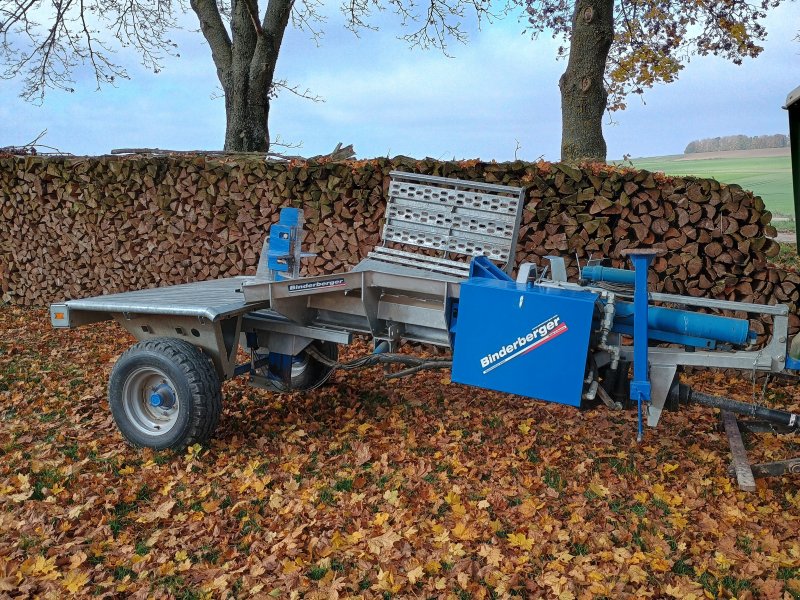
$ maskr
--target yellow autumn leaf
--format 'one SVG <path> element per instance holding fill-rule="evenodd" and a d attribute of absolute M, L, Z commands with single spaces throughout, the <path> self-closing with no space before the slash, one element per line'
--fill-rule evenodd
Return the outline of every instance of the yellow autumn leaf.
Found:
<path fill-rule="evenodd" d="M 460 495 L 456 491 L 452 490 L 447 493 L 444 499 L 447 504 L 452 506 L 452 505 L 461 503 Z"/>
<path fill-rule="evenodd" d="M 647 581 L 648 576 L 647 572 L 637 565 L 630 565 L 628 570 L 628 574 L 634 583 L 642 583 Z"/>
<path fill-rule="evenodd" d="M 188 557 L 188 553 L 184 550 L 180 550 L 175 553 L 174 558 L 178 561 L 185 561 Z"/>
<path fill-rule="evenodd" d="M 454 537 L 458 539 L 464 540 L 468 540 L 474 538 L 474 534 L 470 528 L 466 525 L 464 521 L 459 521 L 453 529 L 452 532 Z"/>
<path fill-rule="evenodd" d="M 387 490 L 383 495 L 384 500 L 385 500 L 392 506 L 397 507 L 399 503 L 399 495 L 397 490 Z"/>
<path fill-rule="evenodd" d="M 58 577 L 57 573 L 54 573 L 56 567 L 55 563 L 56 557 L 46 558 L 42 555 L 38 555 L 33 559 L 27 559 L 22 565 L 22 571 L 32 575 L 45 576 L 53 574 L 54 578 Z"/>
<path fill-rule="evenodd" d="M 545 502 L 538 502 L 531 498 L 527 498 L 518 508 L 519 511 L 524 517 L 529 518 L 533 517 L 539 510 L 545 506 Z"/>
<path fill-rule="evenodd" d="M 469 578 L 468 574 L 463 571 L 457 574 L 457 580 L 462 589 L 467 589 L 469 582 Z"/>
<path fill-rule="evenodd" d="M 286 558 L 281 561 L 282 570 L 284 575 L 289 575 L 298 571 L 303 565 L 303 561 L 298 557 L 297 559 L 293 560 Z"/>
<path fill-rule="evenodd" d="M 722 552 L 716 551 L 714 555 L 714 560 L 719 568 L 724 571 L 727 571 L 732 565 L 732 563 Z"/>
<path fill-rule="evenodd" d="M 378 512 L 375 516 L 371 524 L 381 526 L 389 519 L 390 515 L 384 512 Z"/>
<path fill-rule="evenodd" d="M 390 530 L 383 534 L 372 538 L 367 541 L 368 547 L 372 553 L 380 556 L 385 551 L 391 549 L 394 544 L 402 538 L 395 531 Z"/>
<path fill-rule="evenodd" d="M 424 565 L 424 571 L 430 574 L 435 574 L 441 571 L 441 566 L 440 562 L 431 560 Z"/>
<path fill-rule="evenodd" d="M 412 585 L 414 584 L 424 576 L 424 571 L 421 565 L 407 572 L 406 576 Z"/>
<path fill-rule="evenodd" d="M 662 470 L 666 475 L 675 471 L 679 468 L 679 464 L 677 463 L 667 463 L 663 465 Z"/>
<path fill-rule="evenodd" d="M 592 492 L 595 495 L 602 498 L 609 496 L 609 489 L 598 481 L 594 481 L 588 486 L 588 490 Z"/>
<path fill-rule="evenodd" d="M 347 542 L 352 545 L 358 542 L 364 538 L 364 535 L 361 529 L 347 535 Z"/>
<path fill-rule="evenodd" d="M 192 458 L 196 456 L 202 450 L 202 446 L 198 443 L 195 444 L 187 448 L 187 460 Z"/>
<path fill-rule="evenodd" d="M 533 539 L 527 538 L 525 534 L 521 533 L 513 533 L 508 535 L 508 539 L 509 543 L 512 547 L 516 547 L 527 551 L 531 550 L 533 545 Z"/>
<path fill-rule="evenodd" d="M 651 568 L 655 571 L 662 572 L 668 572 L 671 568 L 671 564 L 663 558 L 658 557 L 651 560 L 650 564 Z"/>
<path fill-rule="evenodd" d="M 402 584 L 395 582 L 393 573 L 390 571 L 384 571 L 383 569 L 379 569 L 378 576 L 378 588 L 393 593 L 397 593 L 402 588 Z"/>
<path fill-rule="evenodd" d="M 530 420 L 526 420 L 518 425 L 518 430 L 519 428 L 520 432 L 526 435 L 530 432 L 531 428 L 531 422 Z"/>
<path fill-rule="evenodd" d="M 201 504 L 203 511 L 207 513 L 212 513 L 218 510 L 222 503 L 218 500 L 209 500 Z"/>
<path fill-rule="evenodd" d="M 484 544 L 479 548 L 478 554 L 486 559 L 487 564 L 494 567 L 498 567 L 502 560 L 502 555 L 500 551 L 497 547 Z"/>

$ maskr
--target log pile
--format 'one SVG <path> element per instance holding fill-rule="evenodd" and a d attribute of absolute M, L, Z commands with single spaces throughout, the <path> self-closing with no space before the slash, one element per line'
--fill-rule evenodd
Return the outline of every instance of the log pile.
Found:
<path fill-rule="evenodd" d="M 265 235 L 283 205 L 303 207 L 307 219 L 306 249 L 319 254 L 306 263 L 306 274 L 332 272 L 353 266 L 378 242 L 390 171 L 396 169 L 527 187 L 527 196 L 516 261 L 537 261 L 549 254 L 568 255 L 575 271 L 575 258 L 610 257 L 617 266 L 624 266 L 619 253 L 625 248 L 658 245 L 668 249 L 651 270 L 651 285 L 659 291 L 762 303 L 789 303 L 794 313 L 800 299 L 799 274 L 768 266 L 767 259 L 779 253 L 770 216 L 761 199 L 739 188 L 710 180 L 664 177 L 652 173 L 601 167 L 573 168 L 562 164 L 416 161 L 402 157 L 366 161 L 268 162 L 256 158 L 185 156 L 75 158 L 0 156 L 0 289 L 3 301 L 29 305 L 94 295 L 254 272 Z"/>

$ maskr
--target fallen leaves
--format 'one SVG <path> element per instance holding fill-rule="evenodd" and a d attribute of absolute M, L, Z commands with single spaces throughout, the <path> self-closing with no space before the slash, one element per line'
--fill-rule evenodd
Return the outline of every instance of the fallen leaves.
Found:
<path fill-rule="evenodd" d="M 73 569 L 66 574 L 62 582 L 63 587 L 69 592 L 73 594 L 76 594 L 86 586 L 90 579 L 88 573 L 75 569 Z"/>
<path fill-rule="evenodd" d="M 396 542 L 400 541 L 403 538 L 391 529 L 383 534 L 369 539 L 367 542 L 368 550 L 374 554 L 379 555 L 391 549 Z"/>
<path fill-rule="evenodd" d="M 169 597 L 380 598 L 384 597 L 503 598 L 522 596 L 555 598 L 738 597 L 782 598 L 800 591 L 800 543 L 795 539 L 800 503 L 796 479 L 762 481 L 756 494 L 740 494 L 726 473 L 727 448 L 710 411 L 696 408 L 664 415 L 659 430 L 647 430 L 645 445 L 634 444 L 635 414 L 598 408 L 585 411 L 442 383 L 440 374 L 430 373 L 385 385 L 378 370 L 334 375 L 331 385 L 308 394 L 269 394 L 247 388 L 239 380 L 225 384 L 225 409 L 216 439 L 206 448 L 196 446 L 179 455 L 136 450 L 125 445 L 111 423 L 105 398 L 109 361 L 130 343 L 111 323 L 74 331 L 50 331 L 44 312 L 4 307 L 0 317 L 0 595 L 55 597 Z M 740 380 L 694 377 L 701 386 L 744 386 Z M 780 383 L 785 405 L 798 405 L 798 387 Z M 769 440 L 765 452 L 778 452 L 780 440 Z"/>

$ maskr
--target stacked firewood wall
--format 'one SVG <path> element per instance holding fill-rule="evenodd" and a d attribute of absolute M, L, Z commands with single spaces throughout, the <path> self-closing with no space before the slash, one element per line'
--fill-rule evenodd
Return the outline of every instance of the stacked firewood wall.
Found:
<path fill-rule="evenodd" d="M 403 158 L 340 162 L 268 162 L 253 158 L 218 158 L 198 156 L 66 158 L 0 156 L 0 285 L 3 302 L 38 306 L 59 300 L 254 272 L 264 239 L 281 206 L 303 207 L 306 221 L 305 249 L 319 253 L 305 263 L 308 274 L 338 271 L 356 264 L 379 240 L 390 170 L 402 170 L 527 187 L 527 195 L 516 260 L 540 262 L 549 253 L 568 256 L 573 273 L 577 259 L 608 257 L 619 267 L 621 249 L 657 245 L 669 250 L 656 260 L 650 278 L 655 290 L 752 302 L 790 304 L 794 313 L 800 297 L 799 274 L 767 265 L 780 249 L 763 200 L 744 190 L 709 180 L 658 176 L 649 172 L 600 167 L 577 169 L 562 164 L 417 161 Z"/>

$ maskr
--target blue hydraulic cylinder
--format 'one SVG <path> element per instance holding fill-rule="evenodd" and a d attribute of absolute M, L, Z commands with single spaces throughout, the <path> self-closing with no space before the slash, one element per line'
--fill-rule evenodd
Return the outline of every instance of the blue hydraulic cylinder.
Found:
<path fill-rule="evenodd" d="M 581 268 L 581 278 L 587 280 L 597 282 L 606 282 L 619 284 L 634 285 L 635 281 L 635 272 L 630 270 L 608 267 L 597 265 L 592 265 Z"/>
<path fill-rule="evenodd" d="M 677 338 L 663 339 L 659 335 L 659 331 L 692 338 L 708 340 L 736 345 L 743 345 L 751 341 L 754 334 L 749 329 L 749 324 L 747 320 L 669 308 L 650 306 L 647 312 L 648 335 L 649 339 L 674 342 L 680 342 Z M 616 302 L 615 331 L 622 333 L 629 333 L 630 327 L 634 325 L 635 304 L 620 301 Z M 693 344 L 687 341 L 687 346 Z"/>

